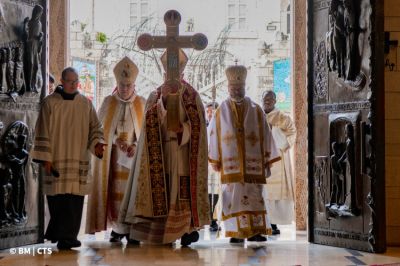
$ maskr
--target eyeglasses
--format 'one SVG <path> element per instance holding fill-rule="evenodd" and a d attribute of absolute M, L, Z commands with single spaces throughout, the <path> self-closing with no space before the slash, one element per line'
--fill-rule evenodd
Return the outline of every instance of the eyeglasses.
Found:
<path fill-rule="evenodd" d="M 78 78 L 77 80 L 65 80 L 63 81 L 72 85 L 75 85 L 79 83 L 80 82 Z"/>

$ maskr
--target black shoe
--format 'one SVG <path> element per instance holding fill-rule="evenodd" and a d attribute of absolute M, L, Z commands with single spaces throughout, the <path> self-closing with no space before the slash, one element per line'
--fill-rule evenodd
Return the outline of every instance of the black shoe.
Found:
<path fill-rule="evenodd" d="M 71 247 L 73 248 L 82 246 L 81 245 L 81 242 L 79 240 L 75 239 L 71 240 L 67 240 L 71 243 Z"/>
<path fill-rule="evenodd" d="M 240 243 L 244 243 L 244 239 L 235 238 L 231 237 L 229 242 L 232 244 Z"/>
<path fill-rule="evenodd" d="M 280 230 L 278 229 L 277 224 L 271 224 L 272 231 L 272 235 L 276 235 L 280 234 Z"/>
<path fill-rule="evenodd" d="M 272 229 L 272 235 L 279 235 L 280 234 L 280 230 L 278 229 Z"/>
<path fill-rule="evenodd" d="M 190 238 L 190 234 L 185 233 L 181 238 L 181 245 L 183 246 L 187 246 L 191 244 Z"/>
<path fill-rule="evenodd" d="M 133 239 L 129 239 L 131 238 L 127 237 L 127 243 L 130 245 L 140 245 L 140 241 Z"/>
<path fill-rule="evenodd" d="M 216 221 L 214 220 L 212 220 L 212 221 L 209 228 L 210 231 L 213 232 L 219 231 L 220 229 Z"/>
<path fill-rule="evenodd" d="M 194 231 L 190 233 L 191 234 L 185 233 L 181 238 L 181 245 L 185 247 L 190 245 L 190 244 L 198 241 L 199 239 L 199 233 L 196 231 Z"/>
<path fill-rule="evenodd" d="M 72 248 L 72 247 L 68 241 L 64 240 L 59 240 L 57 244 L 57 248 L 60 250 L 68 250 Z"/>
<path fill-rule="evenodd" d="M 247 239 L 248 241 L 255 242 L 263 242 L 267 241 L 267 238 L 259 234 L 254 236 L 253 236 Z"/>
<path fill-rule="evenodd" d="M 59 240 L 57 244 L 57 248 L 60 250 L 68 250 L 72 248 L 79 247 L 81 246 L 81 242 L 78 240 L 77 239 L 73 240 L 69 239 L 70 240 Z"/>
<path fill-rule="evenodd" d="M 120 243 L 123 238 L 126 237 L 128 240 L 128 235 L 123 234 L 119 234 L 114 231 L 112 231 L 110 237 L 109 242 L 114 243 Z"/>
<path fill-rule="evenodd" d="M 196 231 L 194 231 L 190 233 L 191 238 L 191 242 L 194 243 L 198 241 L 199 239 L 199 233 Z"/>

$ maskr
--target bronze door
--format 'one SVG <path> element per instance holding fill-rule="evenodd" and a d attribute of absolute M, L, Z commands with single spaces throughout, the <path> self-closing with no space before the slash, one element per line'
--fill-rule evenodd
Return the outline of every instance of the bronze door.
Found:
<path fill-rule="evenodd" d="M 384 252 L 385 245 L 384 142 L 383 27 L 383 0 L 308 0 L 308 75 L 309 127 L 309 241 L 315 243 L 374 252 Z"/>
<path fill-rule="evenodd" d="M 29 153 L 34 138 L 33 134 L 40 107 L 40 101 L 46 94 L 47 89 L 48 49 L 48 0 L 27 1 L 1 0 L 0 5 L 0 250 L 8 248 L 43 242 L 44 228 L 44 204 L 41 186 L 42 181 L 38 164 L 32 162 Z"/>

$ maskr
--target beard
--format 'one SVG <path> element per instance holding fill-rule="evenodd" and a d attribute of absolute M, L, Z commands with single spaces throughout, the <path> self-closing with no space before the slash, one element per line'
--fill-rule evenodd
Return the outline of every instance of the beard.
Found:
<path fill-rule="evenodd" d="M 265 113 L 269 113 L 274 110 L 274 107 L 265 107 L 263 108 Z"/>
<path fill-rule="evenodd" d="M 245 97 L 245 90 L 241 91 L 232 92 L 229 94 L 231 99 L 232 99 L 232 101 L 239 103 L 243 101 Z"/>
<path fill-rule="evenodd" d="M 241 103 L 244 99 L 244 97 L 234 96 L 230 96 L 231 100 L 237 103 Z"/>

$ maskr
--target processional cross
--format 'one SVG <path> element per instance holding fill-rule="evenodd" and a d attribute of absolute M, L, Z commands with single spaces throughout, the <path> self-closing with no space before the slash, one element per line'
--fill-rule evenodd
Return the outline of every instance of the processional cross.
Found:
<path fill-rule="evenodd" d="M 153 48 L 167 48 L 167 57 L 166 84 L 173 88 L 173 92 L 167 95 L 167 125 L 169 130 L 176 130 L 180 128 L 179 113 L 179 89 L 181 85 L 180 81 L 179 64 L 179 48 L 192 48 L 196 50 L 204 50 L 208 44 L 208 38 L 203 34 L 199 33 L 189 36 L 185 36 L 179 35 L 179 25 L 181 21 L 181 15 L 175 10 L 168 10 L 164 16 L 164 21 L 166 25 L 166 36 L 153 36 L 149 34 L 144 34 L 140 35 L 137 42 L 140 49 L 147 51 Z"/>

